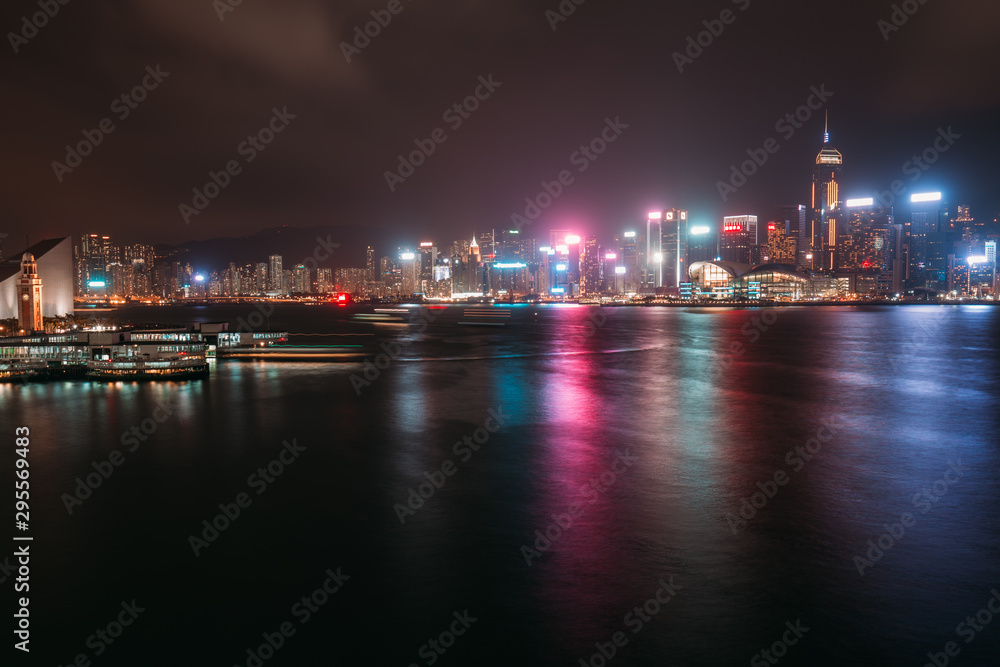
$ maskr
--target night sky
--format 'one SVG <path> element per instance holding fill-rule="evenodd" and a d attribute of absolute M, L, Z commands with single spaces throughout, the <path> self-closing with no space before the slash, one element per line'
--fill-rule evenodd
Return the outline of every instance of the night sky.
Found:
<path fill-rule="evenodd" d="M 845 155 L 846 198 L 868 196 L 900 177 L 915 191 L 942 190 L 950 203 L 972 203 L 974 216 L 992 221 L 1000 212 L 997 112 L 1000 107 L 1000 5 L 993 0 L 910 0 L 916 11 L 897 31 L 878 26 L 893 15 L 892 2 L 721 0 L 693 3 L 586 0 L 558 23 L 546 11 L 558 11 L 559 1 L 398 0 L 401 11 L 348 63 L 341 47 L 389 1 L 246 0 L 219 18 L 223 0 L 69 2 L 27 41 L 10 36 L 24 31 L 22 17 L 39 12 L 38 1 L 14 0 L 0 11 L 5 38 L 3 63 L 1 231 L 10 235 L 6 250 L 53 236 L 99 231 L 123 242 L 171 243 L 255 233 L 264 227 L 357 224 L 442 244 L 490 227 L 501 228 L 563 170 L 572 170 L 573 182 L 530 230 L 542 239 L 549 226 L 599 234 L 603 238 L 645 219 L 647 210 L 674 206 L 691 211 L 692 222 L 717 223 L 722 215 L 752 213 L 769 220 L 776 204 L 807 203 L 810 173 L 824 130 L 820 110 L 789 138 L 775 124 L 809 99 L 811 87 L 826 86 L 833 144 Z M 772 136 L 781 148 L 724 204 L 716 184 Z M 390 191 L 384 173 L 440 127 L 447 139 L 410 177 Z M 204 210 L 186 223 L 179 208 L 233 159 L 241 170 Z M 948 128 L 962 137 L 913 185 L 902 166 Z M 108 117 L 115 128 L 76 168 L 57 177 L 52 164 Z M 628 126 L 583 173 L 570 156 L 602 132 L 608 118 Z M 674 55 L 726 9 L 731 21 L 702 53 L 679 69 Z M 250 163 L 239 145 L 270 122 L 276 108 L 296 116 Z M 490 77 L 500 84 L 459 127 L 442 115 Z M 143 81 L 148 67 L 169 73 L 134 110 L 114 101 Z"/>

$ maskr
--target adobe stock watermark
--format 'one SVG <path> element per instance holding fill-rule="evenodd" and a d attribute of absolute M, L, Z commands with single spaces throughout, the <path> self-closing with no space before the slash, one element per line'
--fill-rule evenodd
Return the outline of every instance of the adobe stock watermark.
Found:
<path fill-rule="evenodd" d="M 447 629 L 443 631 L 435 638 L 430 639 L 418 649 L 418 656 L 425 659 L 427 666 L 433 665 L 456 643 L 457 639 L 466 633 L 478 619 L 471 616 L 468 609 L 461 613 L 455 611 L 452 615 L 454 619 L 450 623 Z M 419 663 L 410 663 L 409 667 L 420 667 Z"/>
<path fill-rule="evenodd" d="M 723 202 L 727 202 L 730 195 L 737 193 L 769 160 L 770 156 L 780 151 L 780 144 L 776 138 L 770 137 L 763 142 L 762 147 L 746 149 L 750 159 L 744 161 L 738 166 L 733 164 L 728 182 L 717 181 L 716 186 Z M 827 90 L 824 83 L 817 88 L 814 84 L 806 102 L 777 120 L 774 127 L 784 140 L 788 141 L 813 117 L 814 113 L 824 108 L 827 102 L 835 93 Z"/>
<path fill-rule="evenodd" d="M 578 7 L 584 4 L 587 0 L 561 0 L 555 10 L 546 10 L 544 15 L 552 30 L 556 31 L 560 23 L 566 22 L 575 12 Z"/>
<path fill-rule="evenodd" d="M 939 161 L 944 153 L 948 152 L 962 135 L 955 133 L 951 125 L 946 129 L 939 127 L 937 131 L 937 135 L 930 145 L 919 154 L 915 154 L 901 166 L 902 173 L 909 176 L 909 183 L 916 183 L 935 164 Z M 896 179 L 890 186 L 889 190 L 880 192 L 876 197 L 883 207 L 890 207 L 894 205 L 897 198 L 906 192 L 909 186 L 902 179 Z"/>
<path fill-rule="evenodd" d="M 349 378 L 356 395 L 360 396 L 363 389 L 372 385 L 391 364 L 401 356 L 403 348 L 411 344 L 412 340 L 402 340 L 404 341 L 384 342 L 380 345 L 381 352 L 364 361 L 361 373 L 353 373 Z M 437 319 L 428 309 L 421 308 L 414 311 L 410 318 L 410 324 L 417 324 L 418 328 L 415 333 L 419 334 L 424 332 L 429 324 Z"/>
<path fill-rule="evenodd" d="M 671 575 L 668 582 L 663 579 L 658 580 L 659 587 L 653 595 L 643 603 L 635 606 L 624 616 L 622 621 L 631 631 L 633 636 L 642 631 L 662 610 L 684 587 L 674 583 L 674 579 Z M 595 642 L 596 652 L 586 659 L 579 659 L 579 667 L 605 667 L 617 654 L 619 650 L 628 644 L 629 638 L 624 631 L 615 631 L 607 642 Z"/>
<path fill-rule="evenodd" d="M 58 182 L 62 183 L 66 174 L 70 174 L 83 163 L 83 159 L 91 155 L 97 147 L 101 145 L 106 137 L 117 129 L 112 117 L 106 117 L 99 121 L 96 128 L 81 131 L 83 138 L 74 145 L 65 145 L 66 153 L 63 162 L 53 161 L 51 165 Z M 128 92 L 124 93 L 113 100 L 110 105 L 110 110 L 119 121 L 125 121 L 131 114 L 170 74 L 161 70 L 158 63 L 155 67 L 147 66 L 145 70 L 147 73 L 140 82 Z"/>
<path fill-rule="evenodd" d="M 29 41 L 38 35 L 40 30 L 46 26 L 59 12 L 62 6 L 69 4 L 70 0 L 39 0 L 36 5 L 42 10 L 30 15 L 23 15 L 19 32 L 8 32 L 8 39 L 15 54 L 19 53 L 21 47 L 27 45 Z"/>
<path fill-rule="evenodd" d="M 553 521 L 543 530 L 536 530 L 534 547 L 526 544 L 521 546 L 520 552 L 529 568 L 533 565 L 532 560 L 541 556 L 552 548 L 565 531 L 569 530 L 584 513 L 587 507 L 597 502 L 638 459 L 630 454 L 627 448 L 624 452 L 616 450 L 616 457 L 608 470 L 590 479 L 589 484 L 581 487 L 580 491 L 587 499 L 583 502 L 575 503 L 569 507 L 566 513 L 552 516 Z"/>
<path fill-rule="evenodd" d="M 213 0 L 212 5 L 216 12 L 220 22 L 224 22 L 227 14 L 235 11 L 238 7 L 242 5 L 244 0 Z"/>
<path fill-rule="evenodd" d="M 426 471 L 422 474 L 426 479 L 415 488 L 409 488 L 406 504 L 396 503 L 392 507 L 401 524 L 405 524 L 406 518 L 413 515 L 424 506 L 425 502 L 436 494 L 458 470 L 458 465 L 450 457 L 442 463 L 439 470 Z M 451 451 L 463 463 L 468 463 L 476 452 L 487 443 L 491 435 L 499 430 L 506 420 L 502 406 L 498 410 L 488 409 L 488 416 L 482 426 L 454 443 Z"/>
<path fill-rule="evenodd" d="M 330 598 L 341 590 L 345 582 L 352 578 L 342 573 L 342 568 L 338 567 L 336 571 L 326 569 L 326 577 L 321 585 L 292 605 L 290 613 L 298 622 L 300 627 L 306 623 L 329 602 Z M 286 621 L 281 623 L 275 631 L 262 633 L 263 642 L 255 647 L 247 648 L 246 653 L 245 667 L 260 667 L 274 656 L 297 631 L 292 621 Z"/>
<path fill-rule="evenodd" d="M 222 503 L 218 505 L 220 513 L 211 518 L 202 521 L 203 528 L 199 536 L 193 534 L 189 535 L 188 541 L 195 556 L 199 556 L 201 551 L 207 548 L 220 537 L 221 533 L 239 518 L 243 510 L 251 506 L 253 500 L 247 492 L 239 492 L 231 503 Z M 290 465 L 296 462 L 306 447 L 297 445 L 297 439 L 293 438 L 291 442 L 285 441 L 279 455 L 264 467 L 259 468 L 247 478 L 246 484 L 259 495 L 263 494 Z"/>
<path fill-rule="evenodd" d="M 786 629 L 779 640 L 775 641 L 768 649 L 763 649 L 751 658 L 750 663 L 752 667 L 767 667 L 775 664 L 788 653 L 788 649 L 798 643 L 810 629 L 802 625 L 801 618 L 793 624 L 790 620 L 785 623 Z"/>
<path fill-rule="evenodd" d="M 740 528 L 744 528 L 777 494 L 781 487 L 786 486 L 793 477 L 783 469 L 778 469 L 770 477 L 756 483 L 757 491 L 748 497 L 741 499 L 738 514 L 726 513 L 726 520 L 732 532 L 735 536 Z M 813 437 L 807 440 L 805 444 L 794 447 L 787 452 L 784 458 L 792 473 L 798 473 L 820 452 L 824 444 L 829 443 L 844 425 L 838 416 L 821 420 L 822 426 L 818 429 Z"/>
<path fill-rule="evenodd" d="M 192 217 L 200 215 L 231 183 L 233 178 L 242 173 L 244 165 L 237 159 L 232 159 L 225 164 L 223 169 L 218 172 L 210 170 L 208 182 L 201 188 L 193 188 L 193 197 L 190 205 L 186 203 L 180 203 L 178 209 L 186 225 L 190 223 Z M 273 115 L 266 125 L 254 134 L 249 135 L 236 148 L 237 155 L 243 158 L 246 164 L 250 164 L 273 142 L 277 135 L 284 131 L 297 116 L 289 113 L 286 106 L 280 110 L 276 107 L 272 109 Z"/>
<path fill-rule="evenodd" d="M 876 24 L 882 35 L 885 42 L 889 41 L 891 36 L 910 20 L 910 18 L 918 12 L 922 5 L 926 4 L 927 0 L 905 0 L 900 4 L 894 4 L 891 6 L 892 10 L 888 20 L 884 19 L 879 19 Z"/>
<path fill-rule="evenodd" d="M 673 60 L 679 71 L 683 75 L 685 65 L 690 65 L 715 43 L 716 39 L 722 36 L 726 26 L 734 23 L 738 15 L 731 9 L 727 8 L 722 10 L 718 19 L 704 20 L 702 23 L 706 30 L 699 32 L 695 37 L 687 36 L 687 45 L 684 52 L 675 51 L 672 55 Z M 751 0 L 731 0 L 731 2 L 739 7 L 740 11 L 746 11 L 751 4 Z"/>
<path fill-rule="evenodd" d="M 983 632 L 992 621 L 995 615 L 1000 615 L 1000 592 L 994 587 L 990 592 L 991 596 L 979 611 L 974 616 L 970 615 L 957 625 L 955 630 L 956 634 L 963 638 L 966 645 L 970 644 L 975 640 L 979 633 Z M 961 652 L 961 648 L 956 641 L 950 641 L 945 644 L 943 652 L 927 652 L 929 662 L 925 663 L 924 667 L 946 667 L 951 662 L 951 658 L 957 657 Z"/>
<path fill-rule="evenodd" d="M 384 177 L 391 193 L 410 177 L 435 153 L 439 145 L 444 144 L 449 137 L 444 128 L 440 127 L 434 129 L 426 139 L 417 139 L 413 142 L 416 148 L 406 155 L 399 154 L 396 170 L 385 170 Z M 478 77 L 478 85 L 469 96 L 447 108 L 442 115 L 442 119 L 453 132 L 457 132 L 478 108 L 486 101 L 504 84 L 493 79 L 493 74 Z"/>
<path fill-rule="evenodd" d="M 93 651 L 93 656 L 98 657 L 104 654 L 124 632 L 126 628 L 132 625 L 146 609 L 138 606 L 134 598 L 130 603 L 124 601 L 120 603 L 121 611 L 117 613 L 117 617 L 103 627 L 98 629 L 86 639 L 85 646 Z M 82 652 L 77 654 L 74 658 L 66 667 L 87 667 L 91 664 L 89 653 Z"/>
<path fill-rule="evenodd" d="M 378 37 L 390 24 L 394 17 L 402 13 L 406 7 L 401 0 L 390 0 L 385 8 L 380 10 L 371 9 L 370 14 L 373 20 L 369 21 L 362 26 L 356 26 L 354 32 L 354 39 L 350 42 L 341 41 L 340 48 L 348 64 L 352 63 L 352 56 L 360 55 L 364 49 L 370 45 L 372 40 Z"/>
<path fill-rule="evenodd" d="M 91 462 L 91 467 L 95 470 L 83 478 L 77 477 L 75 487 L 72 493 L 63 493 L 61 497 L 69 515 L 72 515 L 75 507 L 82 506 L 84 501 L 91 497 L 94 491 L 101 487 L 126 460 L 125 454 L 117 449 L 113 449 L 106 459 Z M 134 425 L 120 436 L 120 443 L 127 448 L 127 453 L 133 453 L 157 431 L 160 425 L 173 414 L 173 410 L 159 402 L 151 416 Z"/>
<path fill-rule="evenodd" d="M 864 557 L 855 555 L 852 560 L 860 576 L 864 577 L 866 569 L 872 567 L 884 558 L 887 553 L 905 536 L 907 528 L 911 528 L 917 525 L 917 517 L 909 511 L 901 515 L 897 523 L 884 523 L 885 532 L 867 542 L 868 548 Z M 956 462 L 949 461 L 949 466 L 941 478 L 935 481 L 930 489 L 923 489 L 913 496 L 912 503 L 915 510 L 919 510 L 920 515 L 926 515 L 946 495 L 950 488 L 966 474 L 968 467 L 962 464 L 961 455 Z M 953 478 L 949 473 L 955 473 Z"/>
<path fill-rule="evenodd" d="M 519 231 L 536 221 L 564 192 L 566 188 L 576 182 L 572 171 L 567 169 L 559 172 L 553 181 L 541 180 L 542 189 L 536 196 L 525 198 L 526 207 L 523 214 L 513 213 L 510 217 L 515 229 Z M 605 119 L 604 126 L 597 136 L 570 154 L 568 160 L 578 174 L 586 172 L 590 167 L 623 133 L 630 126 L 620 121 L 620 117 L 616 116 L 613 121 L 610 117 Z"/>

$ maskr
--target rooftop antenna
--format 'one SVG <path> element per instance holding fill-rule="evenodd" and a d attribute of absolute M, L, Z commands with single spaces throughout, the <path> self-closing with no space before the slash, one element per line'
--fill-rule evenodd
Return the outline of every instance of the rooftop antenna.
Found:
<path fill-rule="evenodd" d="M 830 137 L 828 129 L 828 117 L 829 113 L 827 109 L 825 116 L 826 118 L 825 122 L 824 135 L 824 144 L 828 144 L 830 141 Z"/>

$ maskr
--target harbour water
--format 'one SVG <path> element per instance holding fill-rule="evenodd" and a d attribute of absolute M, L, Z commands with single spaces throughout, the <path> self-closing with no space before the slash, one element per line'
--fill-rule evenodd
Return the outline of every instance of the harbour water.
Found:
<path fill-rule="evenodd" d="M 411 309 L 394 319 L 360 319 L 371 307 L 276 306 L 264 326 L 293 333 L 293 342 L 336 344 L 335 333 L 361 336 L 372 362 L 216 361 L 207 380 L 154 383 L 59 382 L 0 385 L 4 432 L 26 425 L 31 431 L 31 663 L 69 665 L 82 653 L 95 665 L 764 665 L 923 665 L 955 641 L 957 665 L 991 665 L 1000 651 L 1000 617 L 977 615 L 1000 587 L 1000 309 L 978 306 L 733 309 L 512 307 L 503 327 L 461 326 L 463 309 Z M 130 310 L 115 315 L 138 322 L 249 321 L 254 305 Z M 15 457 L 10 445 L 0 455 L 2 469 L 12 471 Z"/>

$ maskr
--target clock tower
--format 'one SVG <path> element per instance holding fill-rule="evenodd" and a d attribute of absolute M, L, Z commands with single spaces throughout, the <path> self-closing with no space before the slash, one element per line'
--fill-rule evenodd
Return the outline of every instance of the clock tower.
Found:
<path fill-rule="evenodd" d="M 44 330 L 42 314 L 42 282 L 38 275 L 36 261 L 32 253 L 25 253 L 22 257 L 20 274 L 17 287 L 18 299 L 19 327 L 27 332 Z"/>

